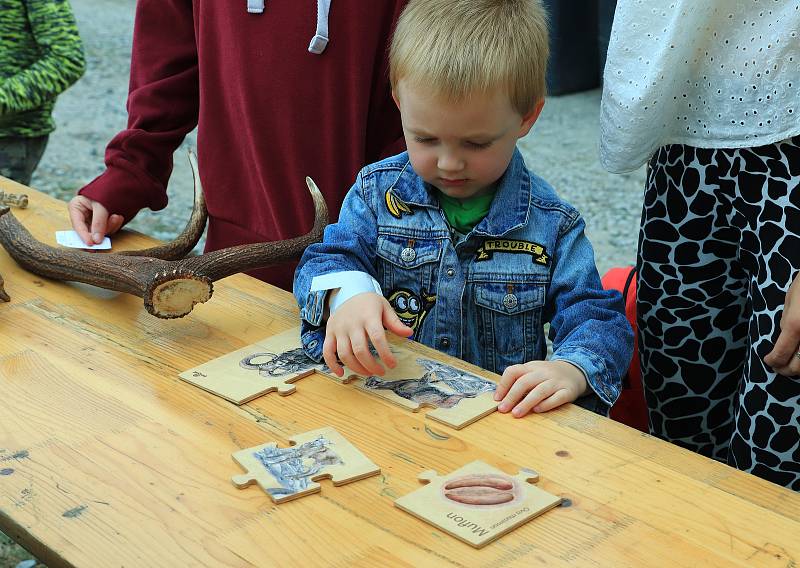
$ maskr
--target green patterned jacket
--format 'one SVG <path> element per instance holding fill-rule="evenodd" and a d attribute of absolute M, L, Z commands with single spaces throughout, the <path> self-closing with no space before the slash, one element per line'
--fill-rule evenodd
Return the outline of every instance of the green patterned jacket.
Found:
<path fill-rule="evenodd" d="M 68 0 L 0 0 L 0 137 L 16 136 L 31 137 L 44 135 L 54 130 L 55 126 L 51 116 L 56 97 L 81 77 L 85 69 L 85 63 L 82 44 L 73 14 Z"/>

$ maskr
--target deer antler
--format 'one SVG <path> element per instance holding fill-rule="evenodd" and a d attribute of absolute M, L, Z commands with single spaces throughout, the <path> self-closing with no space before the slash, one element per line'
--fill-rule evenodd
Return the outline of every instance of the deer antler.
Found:
<path fill-rule="evenodd" d="M 178 260 L 164 260 L 182 257 L 193 248 L 205 227 L 206 213 L 195 159 L 190 155 L 195 182 L 195 209 L 185 230 L 170 244 L 145 250 L 106 254 L 54 248 L 35 240 L 6 207 L 0 209 L 0 243 L 23 268 L 38 275 L 59 280 L 77 281 L 142 297 L 147 311 L 160 318 L 178 318 L 190 313 L 195 304 L 206 302 L 213 294 L 213 282 L 233 274 L 275 264 L 295 258 L 309 245 L 320 240 L 324 228 L 328 221 L 327 207 L 320 191 L 310 178 L 305 178 L 315 206 L 315 220 L 312 230 L 303 236 L 281 241 L 241 245 Z M 0 277 L 0 298 L 4 295 Z"/>

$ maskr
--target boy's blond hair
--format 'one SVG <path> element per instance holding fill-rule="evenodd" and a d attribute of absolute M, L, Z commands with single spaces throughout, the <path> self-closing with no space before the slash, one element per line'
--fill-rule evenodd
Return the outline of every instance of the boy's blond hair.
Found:
<path fill-rule="evenodd" d="M 506 92 L 513 107 L 525 117 L 545 95 L 545 75 L 549 50 L 546 13 L 539 0 L 411 0 L 399 18 L 390 49 L 390 81 L 395 92 L 401 79 L 415 86 L 432 87 L 436 93 L 451 101 L 463 101 L 473 93 L 490 93 L 499 88 Z"/>

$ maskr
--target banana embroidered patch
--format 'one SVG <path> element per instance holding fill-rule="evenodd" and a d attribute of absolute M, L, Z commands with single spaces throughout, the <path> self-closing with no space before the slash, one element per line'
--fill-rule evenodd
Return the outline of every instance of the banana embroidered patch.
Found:
<path fill-rule="evenodd" d="M 416 333 L 421 326 L 423 321 L 436 301 L 436 296 L 427 294 L 423 291 L 419 295 L 407 289 L 400 288 L 393 291 L 388 298 L 390 304 L 404 325 L 410 327 Z"/>
<path fill-rule="evenodd" d="M 400 219 L 403 214 L 413 215 L 413 212 L 406 203 L 399 198 L 390 188 L 385 194 L 385 201 L 387 209 L 392 216 L 398 219 Z"/>
<path fill-rule="evenodd" d="M 483 261 L 491 259 L 495 252 L 530 254 L 533 262 L 546 266 L 550 265 L 550 257 L 543 245 L 529 241 L 502 239 L 485 240 L 483 244 L 477 249 L 476 254 L 475 261 Z"/>

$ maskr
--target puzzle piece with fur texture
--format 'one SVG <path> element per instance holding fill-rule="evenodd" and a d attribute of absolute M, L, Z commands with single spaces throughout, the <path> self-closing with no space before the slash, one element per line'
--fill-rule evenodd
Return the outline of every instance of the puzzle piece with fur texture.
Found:
<path fill-rule="evenodd" d="M 424 407 L 430 408 L 427 417 L 458 430 L 496 411 L 498 402 L 494 400 L 495 383 L 483 377 L 401 347 L 392 346 L 392 351 L 398 363 L 392 370 L 387 368 L 384 376 L 363 376 L 346 369 L 344 377 L 335 379 L 343 383 L 353 383 L 357 388 L 415 413 Z"/>
<path fill-rule="evenodd" d="M 323 479 L 331 479 L 334 487 L 379 474 L 381 469 L 333 428 L 326 427 L 290 437 L 291 447 L 279 448 L 275 442 L 249 448 L 232 453 L 232 458 L 248 473 L 232 476 L 232 482 L 236 487 L 242 489 L 257 482 L 276 504 L 281 503 L 320 491 L 320 485 L 316 482 Z"/>

